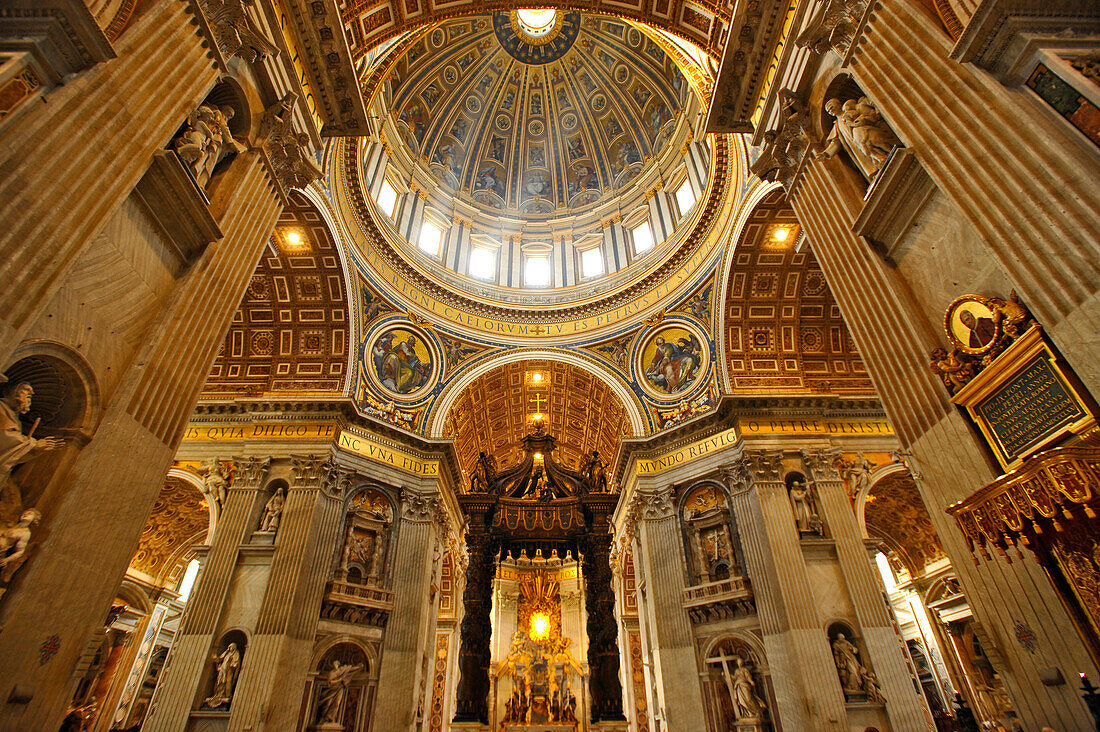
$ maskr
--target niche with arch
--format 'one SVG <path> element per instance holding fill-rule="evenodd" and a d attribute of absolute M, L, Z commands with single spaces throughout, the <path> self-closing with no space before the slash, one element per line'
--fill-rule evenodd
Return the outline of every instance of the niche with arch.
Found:
<path fill-rule="evenodd" d="M 848 74 L 842 73 L 833 78 L 824 91 L 819 121 L 826 144 L 822 152 L 829 157 L 843 153 L 843 157 L 869 181 L 874 181 L 896 148 L 904 146 L 884 118 L 858 85 Z"/>
<path fill-rule="evenodd" d="M 306 706 L 304 717 L 307 730 L 343 730 L 347 732 L 359 732 L 367 729 L 377 680 L 369 651 L 356 642 L 345 640 L 336 643 L 326 650 L 312 668 L 306 688 L 304 702 Z"/>
<path fill-rule="evenodd" d="M 698 585 L 725 580 L 739 576 L 743 565 L 739 540 L 725 490 L 710 482 L 693 487 L 685 493 L 681 509 L 682 523 L 687 552 L 691 585 Z"/>
<path fill-rule="evenodd" d="M 246 656 L 248 637 L 244 630 L 232 629 L 224 633 L 211 651 L 211 660 L 207 663 L 203 681 L 199 687 L 200 693 L 196 703 L 199 710 L 207 712 L 220 712 L 229 713 L 232 703 L 237 681 Z"/>
<path fill-rule="evenodd" d="M 337 581 L 353 585 L 383 587 L 386 582 L 387 559 L 391 542 L 394 513 L 393 505 L 388 496 L 379 490 L 367 487 L 356 493 L 349 501 L 346 516 L 343 548 L 339 567 L 336 574 Z"/>
<path fill-rule="evenodd" d="M 254 531 L 251 537 L 252 542 L 269 544 L 274 542 L 281 524 L 290 486 L 287 481 L 279 477 L 268 482 L 258 497 L 254 507 L 253 520 Z M 273 502 L 281 489 L 282 503 Z M 272 506 L 273 514 L 269 517 L 268 506 Z"/>
<path fill-rule="evenodd" d="M 729 730 L 771 730 L 769 710 L 774 707 L 774 696 L 766 660 L 762 651 L 758 651 L 755 645 L 744 638 L 736 636 L 726 636 L 712 643 L 706 654 L 704 684 L 709 728 L 717 732 Z"/>
<path fill-rule="evenodd" d="M 30 408 L 26 413 L 18 414 L 8 404 L 3 407 L 3 420 L 15 419 L 22 434 L 37 440 L 46 437 L 56 437 L 65 440 L 65 447 L 56 450 L 16 449 L 27 443 L 6 439 L 1 449 L 9 454 L 11 477 L 0 475 L 0 522 L 15 522 L 22 511 L 35 506 L 48 519 L 57 500 L 59 488 L 53 480 L 64 473 L 60 468 L 69 464 L 94 424 L 97 393 L 91 370 L 81 356 L 60 345 L 41 343 L 16 351 L 17 359 L 3 372 L 9 381 L 1 387 L 6 401 L 21 383 L 29 383 L 33 391 Z"/>
<path fill-rule="evenodd" d="M 883 701 L 877 680 L 871 670 L 862 641 L 854 632 L 851 625 L 843 621 L 834 621 L 828 625 L 827 634 L 839 682 L 847 702 L 879 702 Z"/>

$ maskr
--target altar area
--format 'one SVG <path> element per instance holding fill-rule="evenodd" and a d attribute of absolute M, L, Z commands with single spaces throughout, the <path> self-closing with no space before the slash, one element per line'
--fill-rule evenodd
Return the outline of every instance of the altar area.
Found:
<path fill-rule="evenodd" d="M 491 705 L 493 718 L 499 723 L 493 727 L 508 732 L 574 732 L 585 728 L 587 666 L 576 659 L 587 653 L 580 565 L 568 550 L 562 558 L 554 549 L 548 558 L 535 549 L 535 557 L 528 557 L 524 550 L 517 559 L 508 554 L 499 563 L 494 583 Z"/>

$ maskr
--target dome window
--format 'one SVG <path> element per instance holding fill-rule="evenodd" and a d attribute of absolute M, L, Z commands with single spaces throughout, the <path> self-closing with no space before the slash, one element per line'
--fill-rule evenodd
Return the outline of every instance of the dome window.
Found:
<path fill-rule="evenodd" d="M 425 220 L 421 228 L 418 240 L 418 247 L 425 253 L 437 259 L 440 255 L 440 251 L 443 238 L 443 229 L 431 221 Z"/>
<path fill-rule="evenodd" d="M 693 207 L 696 201 L 695 193 L 692 189 L 689 181 L 685 179 L 684 181 L 676 191 L 675 196 L 681 217 L 685 217 Z"/>
<path fill-rule="evenodd" d="M 548 287 L 551 283 L 551 273 L 549 256 L 527 256 L 524 265 L 524 285 L 530 287 Z"/>
<path fill-rule="evenodd" d="M 597 246 L 581 251 L 580 256 L 582 278 L 591 278 L 600 276 L 604 274 L 604 262 L 601 250 Z"/>
<path fill-rule="evenodd" d="M 479 246 L 472 246 L 470 253 L 468 267 L 469 275 L 477 279 L 489 281 L 495 279 L 496 265 L 496 252 L 488 248 Z"/>
<path fill-rule="evenodd" d="M 383 180 L 379 189 L 376 199 L 378 205 L 382 212 L 391 218 L 393 218 L 396 208 L 398 196 L 396 191 L 388 180 Z"/>
<path fill-rule="evenodd" d="M 653 248 L 655 242 L 651 226 L 648 220 L 631 229 L 631 236 L 635 255 L 640 255 Z"/>

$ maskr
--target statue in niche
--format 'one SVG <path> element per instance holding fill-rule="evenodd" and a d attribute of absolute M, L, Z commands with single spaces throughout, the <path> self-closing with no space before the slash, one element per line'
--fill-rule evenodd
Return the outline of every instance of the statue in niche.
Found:
<path fill-rule="evenodd" d="M 797 528 L 800 533 L 811 533 L 819 535 L 823 534 L 823 526 L 816 509 L 813 487 L 798 480 L 794 480 L 789 488 L 789 492 Z"/>
<path fill-rule="evenodd" d="M 235 642 L 230 642 L 220 656 L 214 656 L 213 660 L 216 674 L 213 694 L 204 700 L 203 706 L 215 710 L 228 705 L 232 698 L 236 679 L 240 669 L 241 661 L 241 655 Z"/>
<path fill-rule="evenodd" d="M 30 411 L 34 391 L 29 382 L 18 382 L 8 388 L 0 402 L 0 489 L 3 493 L 0 503 L 0 520 L 11 520 L 22 510 L 22 498 L 18 488 L 11 479 L 12 471 L 16 466 L 33 458 L 44 452 L 60 448 L 65 444 L 62 439 L 54 437 L 33 438 L 38 421 L 24 435 L 20 416 Z M 1 375 L 0 380 L 7 381 Z"/>
<path fill-rule="evenodd" d="M 15 573 L 26 560 L 26 552 L 32 537 L 32 529 L 41 521 L 41 514 L 35 507 L 22 512 L 18 522 L 8 526 L 0 531 L 0 583 L 6 586 L 11 580 Z M 0 596 L 6 589 L 0 587 Z"/>
<path fill-rule="evenodd" d="M 882 693 L 875 674 L 865 668 L 863 674 L 861 681 L 861 688 L 867 697 L 868 701 L 875 703 L 885 703 L 885 698 Z"/>
<path fill-rule="evenodd" d="M 318 699 L 318 713 L 317 722 L 322 725 L 334 725 L 343 730 L 341 721 L 344 715 L 344 709 L 348 694 L 348 689 L 353 676 L 364 668 L 362 664 L 341 664 L 339 660 L 333 660 L 331 669 L 323 676 L 323 684 Z"/>
<path fill-rule="evenodd" d="M 265 506 L 259 529 L 260 532 L 276 533 L 280 524 L 281 516 L 285 503 L 285 492 L 282 486 L 279 486 L 274 494 L 268 501 Z"/>
<path fill-rule="evenodd" d="M 755 722 L 762 719 L 767 707 L 757 693 L 755 681 L 750 670 L 741 656 L 735 656 L 736 669 L 732 675 L 733 691 L 733 700 L 736 706 L 737 722 Z"/>
<path fill-rule="evenodd" d="M 849 641 L 843 633 L 838 633 L 836 638 L 832 643 L 832 651 L 834 660 L 843 690 L 847 694 L 859 694 L 864 693 L 864 675 L 870 672 L 859 662 L 859 652 L 857 647 Z"/>
<path fill-rule="evenodd" d="M 228 472 L 222 462 L 216 458 L 208 461 L 199 468 L 199 473 L 202 479 L 204 493 L 219 506 L 224 506 L 227 496 L 227 491 L 230 484 Z"/>
<path fill-rule="evenodd" d="M 832 158 L 841 148 L 845 149 L 868 180 L 873 180 L 886 161 L 892 150 L 901 143 L 874 106 L 865 96 L 858 99 L 850 99 L 843 102 L 837 98 L 829 99 L 825 105 L 826 112 L 836 120 L 824 148 L 814 153 L 816 159 Z"/>
<path fill-rule="evenodd" d="M 231 107 L 219 107 L 203 104 L 189 115 L 185 129 L 174 141 L 175 151 L 188 166 L 199 188 L 205 188 L 209 182 L 217 164 L 231 154 L 242 152 L 246 148 L 234 139 L 228 125 L 235 113 Z"/>

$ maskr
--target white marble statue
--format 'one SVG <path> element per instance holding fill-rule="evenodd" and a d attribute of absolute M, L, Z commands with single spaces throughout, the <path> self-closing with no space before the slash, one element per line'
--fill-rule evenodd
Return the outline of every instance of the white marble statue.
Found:
<path fill-rule="evenodd" d="M 828 100 L 825 105 L 826 112 L 835 118 L 834 125 L 824 148 L 814 154 L 817 159 L 834 157 L 843 147 L 869 180 L 873 180 L 885 162 L 893 148 L 901 144 L 873 104 L 865 97 L 843 101 L 836 98 Z"/>
<path fill-rule="evenodd" d="M 854 461 L 845 461 L 842 467 L 842 474 L 847 482 L 849 497 L 854 500 L 870 483 L 870 475 L 877 468 L 876 464 L 866 459 L 861 451 Z"/>
<path fill-rule="evenodd" d="M 216 675 L 213 694 L 204 700 L 203 705 L 211 709 L 216 709 L 230 702 L 234 691 L 235 683 L 241 664 L 241 656 L 236 644 L 231 641 L 220 656 L 216 656 L 212 659 L 214 663 Z"/>
<path fill-rule="evenodd" d="M 0 402 L 0 489 L 4 494 L 0 507 L 9 506 L 12 512 L 0 515 L 11 520 L 22 507 L 18 490 L 9 484 L 11 473 L 17 465 L 33 458 L 43 452 L 58 449 L 64 445 L 63 440 L 55 437 L 33 438 L 33 428 L 29 434 L 24 434 L 20 416 L 30 411 L 34 388 L 27 382 L 19 382 L 8 388 Z"/>
<path fill-rule="evenodd" d="M 188 118 L 186 128 L 175 141 L 175 150 L 188 165 L 198 185 L 203 188 L 209 183 L 216 165 L 228 155 L 242 151 L 246 148 L 233 138 L 227 122 L 234 117 L 234 110 L 230 107 L 218 107 L 204 104 L 199 106 Z"/>
<path fill-rule="evenodd" d="M 737 712 L 737 721 L 742 722 L 753 722 L 762 719 L 766 706 L 762 699 L 758 696 L 755 683 L 751 671 L 745 664 L 744 659 L 739 656 L 734 656 L 737 667 L 732 676 L 734 696 Z"/>
<path fill-rule="evenodd" d="M 859 661 L 857 647 L 847 640 L 843 633 L 839 633 L 832 644 L 833 657 L 844 692 L 848 694 L 863 692 L 863 678 L 866 670 Z"/>
<path fill-rule="evenodd" d="M 797 528 L 800 533 L 811 533 L 822 534 L 822 524 L 816 509 L 812 487 L 796 479 L 790 487 L 789 492 Z"/>
<path fill-rule="evenodd" d="M 279 486 L 274 494 L 268 501 L 265 506 L 259 529 L 260 532 L 268 532 L 273 533 L 277 532 L 285 503 L 285 493 L 283 487 Z"/>
<path fill-rule="evenodd" d="M 333 660 L 332 667 L 323 678 L 323 684 L 318 699 L 318 722 L 323 725 L 341 725 L 349 687 L 352 677 L 364 667 L 360 664 L 342 664 L 337 660 Z"/>
<path fill-rule="evenodd" d="M 221 461 L 215 458 L 206 462 L 199 470 L 202 480 L 204 493 L 220 506 L 224 506 L 227 496 L 227 491 L 230 485 L 227 472 Z"/>
<path fill-rule="evenodd" d="M 17 570 L 21 567 L 26 558 L 26 553 L 32 534 L 32 529 L 41 521 L 41 514 L 35 507 L 24 511 L 20 516 L 19 521 L 0 530 L 0 583 L 5 585 L 9 583 Z"/>

